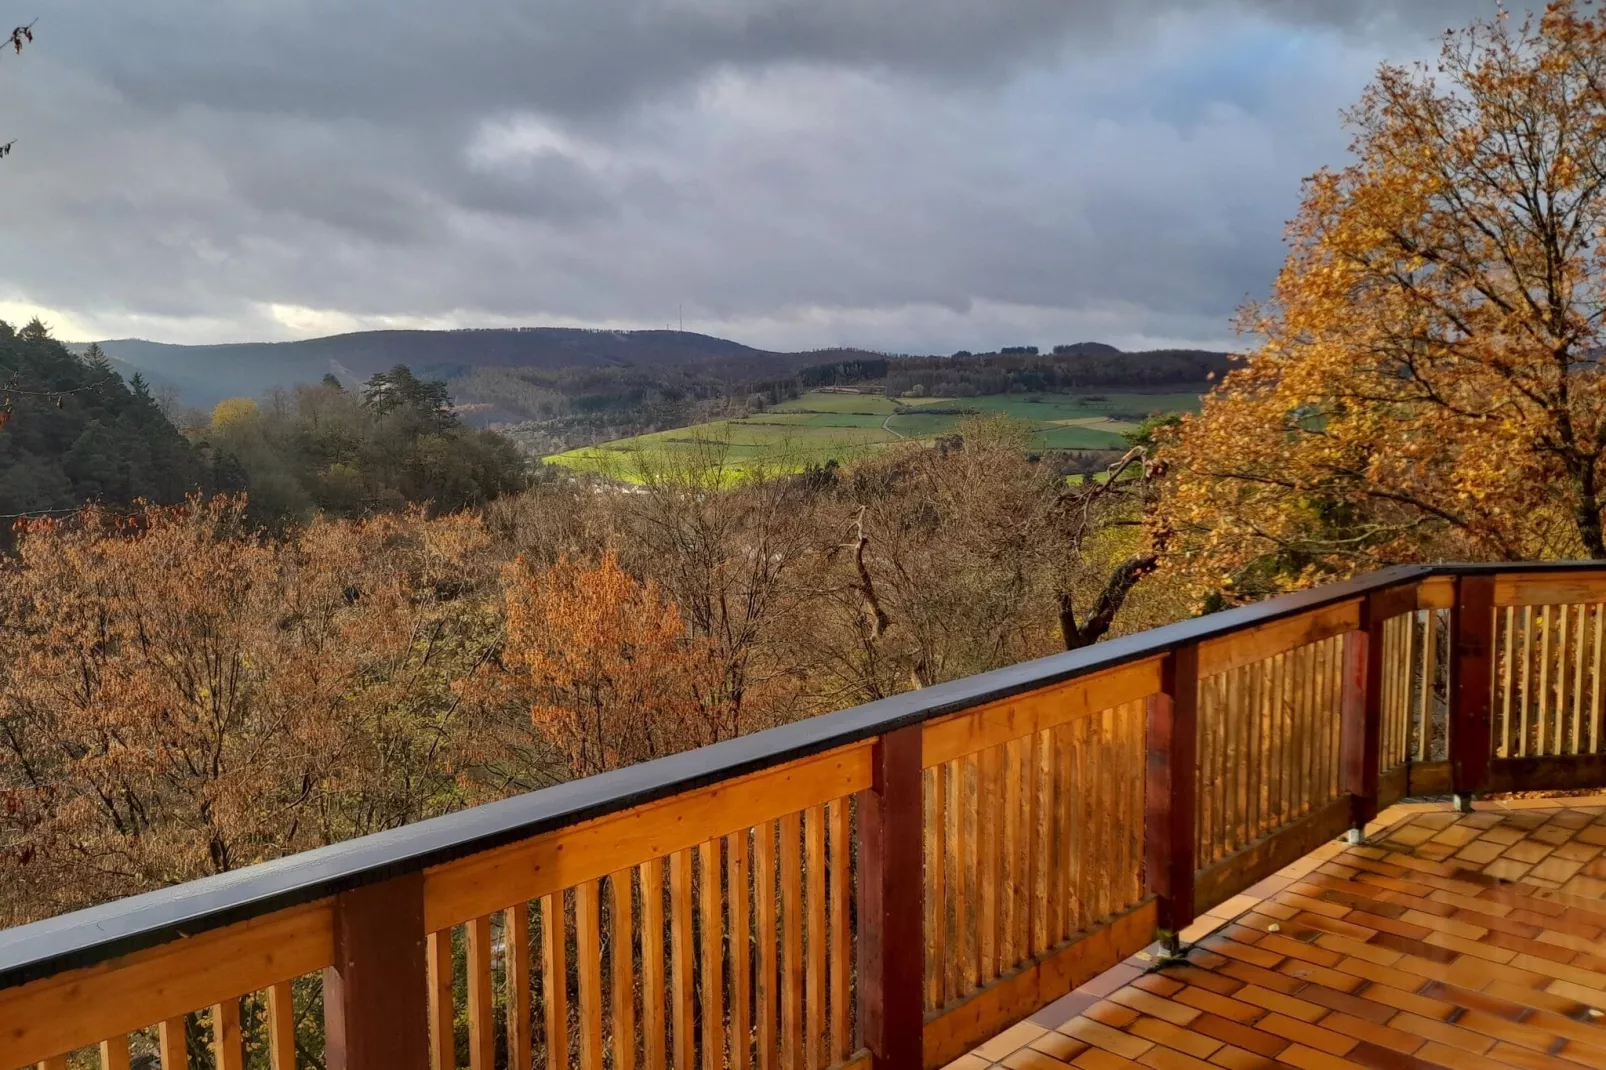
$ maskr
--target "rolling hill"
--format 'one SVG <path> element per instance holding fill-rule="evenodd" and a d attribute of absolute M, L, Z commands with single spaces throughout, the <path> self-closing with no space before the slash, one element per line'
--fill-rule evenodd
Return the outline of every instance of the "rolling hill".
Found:
<path fill-rule="evenodd" d="M 153 381 L 176 385 L 185 404 L 206 407 L 230 396 L 257 396 L 272 388 L 317 381 L 331 373 L 350 385 L 397 364 L 406 364 L 421 375 L 455 380 L 483 368 L 538 369 L 631 368 L 646 371 L 691 367 L 719 378 L 748 379 L 787 374 L 803 366 L 857 357 L 859 350 L 828 350 L 806 353 L 775 353 L 700 333 L 662 330 L 620 331 L 538 327 L 507 329 L 365 331 L 291 342 L 255 342 L 188 346 L 133 339 L 102 340 L 99 345 L 112 358 L 143 372 Z"/>

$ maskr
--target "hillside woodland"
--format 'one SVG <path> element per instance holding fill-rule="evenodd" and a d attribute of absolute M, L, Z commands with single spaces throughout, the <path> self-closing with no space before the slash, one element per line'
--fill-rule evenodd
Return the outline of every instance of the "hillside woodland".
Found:
<path fill-rule="evenodd" d="M 144 381 L 136 375 L 126 384 L 97 349 L 81 359 L 52 338 L 37 320 L 18 331 L 0 322 L 0 375 L 4 382 L 0 411 L 0 513 L 12 519 L 21 514 L 71 511 L 90 500 L 178 502 L 194 489 L 209 489 L 206 466 L 161 410 Z"/>
<path fill-rule="evenodd" d="M 1065 649 L 1172 618 L 1183 610 L 1160 588 L 1131 587 L 1153 559 L 1141 552 L 1139 520 L 1152 501 L 1140 464 L 1118 483 L 1073 487 L 1028 457 L 1019 429 L 1000 419 L 969 426 L 962 448 L 893 450 L 860 464 L 729 485 L 718 456 L 645 474 L 636 493 L 582 481 L 547 482 L 478 510 L 433 516 L 420 508 L 352 520 L 323 516 L 274 534 L 252 521 L 248 499 L 226 497 L 28 522 L 0 578 L 0 764 L 0 917 L 11 923 L 270 858 L 459 807 Z"/>
<path fill-rule="evenodd" d="M 1174 473 L 1165 521 L 1173 530 L 1170 564 L 1198 590 L 1227 603 L 1396 561 L 1605 557 L 1606 391 L 1599 369 L 1606 331 L 1602 286 L 1606 225 L 1606 24 L 1590 20 L 1586 5 L 1559 1 L 1539 20 L 1500 19 L 1448 36 L 1437 69 L 1385 67 L 1348 117 L 1357 162 L 1312 177 L 1289 235 L 1291 251 L 1268 303 L 1245 310 L 1244 325 L 1265 341 L 1206 400 L 1201 414 L 1183 422 L 1167 455 Z"/>
<path fill-rule="evenodd" d="M 321 514 L 338 517 L 353 517 L 426 503 L 436 513 L 479 506 L 525 485 L 528 463 L 513 442 L 492 431 L 462 427 L 444 382 L 417 378 L 404 364 L 370 378 L 360 392 L 344 389 L 332 375 L 319 384 L 270 393 L 262 403 L 245 397 L 220 401 L 204 424 L 186 429 L 198 452 L 208 460 L 218 490 L 246 493 L 250 520 L 279 527 Z"/>

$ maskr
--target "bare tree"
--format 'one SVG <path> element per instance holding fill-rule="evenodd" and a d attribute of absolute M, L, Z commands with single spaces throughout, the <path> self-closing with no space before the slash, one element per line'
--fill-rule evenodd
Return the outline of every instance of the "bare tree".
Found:
<path fill-rule="evenodd" d="M 33 29 L 34 21 L 14 28 L 10 35 L 10 44 L 14 54 L 20 54 L 26 44 L 32 44 L 34 37 Z M 4 158 L 10 154 L 15 143 L 15 138 L 0 145 L 0 158 Z"/>

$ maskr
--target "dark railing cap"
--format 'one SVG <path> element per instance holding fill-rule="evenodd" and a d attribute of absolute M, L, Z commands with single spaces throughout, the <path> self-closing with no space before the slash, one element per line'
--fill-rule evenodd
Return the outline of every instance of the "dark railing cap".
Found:
<path fill-rule="evenodd" d="M 0 989 L 87 965 L 452 860 L 953 713 L 1394 586 L 1433 576 L 1502 571 L 1568 571 L 1606 568 L 1596 561 L 1528 564 L 1396 566 L 1339 583 L 1298 592 L 969 677 L 398 828 L 100 905 L 0 932 Z"/>

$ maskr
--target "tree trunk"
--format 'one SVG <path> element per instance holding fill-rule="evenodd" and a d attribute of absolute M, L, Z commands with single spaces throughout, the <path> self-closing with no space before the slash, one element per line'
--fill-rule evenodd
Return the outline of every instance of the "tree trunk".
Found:
<path fill-rule="evenodd" d="M 1092 644 L 1104 636 L 1112 625 L 1114 617 L 1137 582 L 1154 570 L 1157 562 L 1157 555 L 1150 553 L 1130 557 L 1114 570 L 1096 601 L 1093 610 L 1082 623 L 1077 622 L 1070 592 L 1061 592 L 1059 596 L 1059 612 L 1062 637 L 1066 651 L 1079 649 Z"/>

